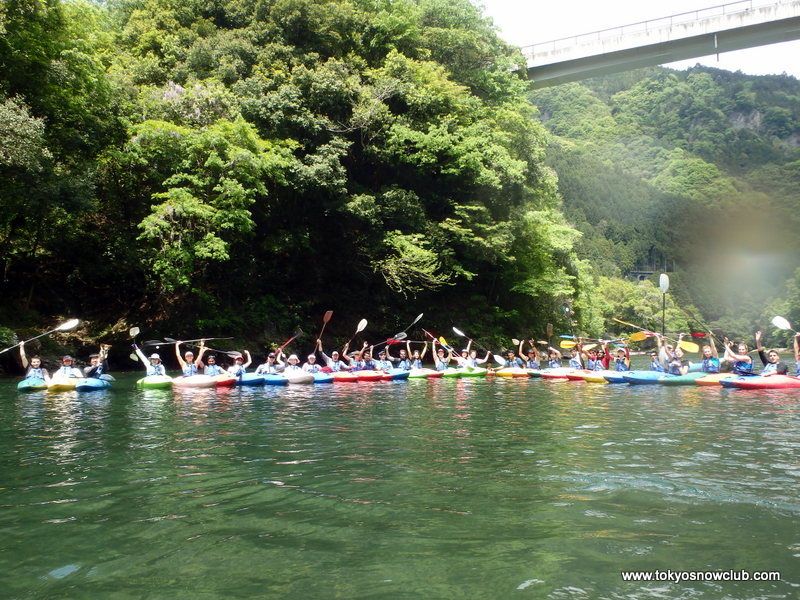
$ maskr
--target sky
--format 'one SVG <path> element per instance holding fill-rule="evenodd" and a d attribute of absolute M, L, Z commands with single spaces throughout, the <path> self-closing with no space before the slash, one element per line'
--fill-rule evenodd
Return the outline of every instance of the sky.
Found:
<path fill-rule="evenodd" d="M 472 0 L 475 4 L 484 8 L 484 16 L 490 17 L 499 29 L 500 36 L 510 44 L 522 46 L 667 16 L 734 2 L 707 0 L 672 0 L 668 3 L 653 3 L 634 0 Z M 776 74 L 784 73 L 800 78 L 800 40 L 725 53 L 715 56 L 694 59 L 664 65 L 676 69 L 685 69 L 698 63 L 708 66 L 755 75 Z M 772 0 L 752 0 L 754 7 L 770 4 Z M 745 1 L 734 4 L 746 5 Z"/>

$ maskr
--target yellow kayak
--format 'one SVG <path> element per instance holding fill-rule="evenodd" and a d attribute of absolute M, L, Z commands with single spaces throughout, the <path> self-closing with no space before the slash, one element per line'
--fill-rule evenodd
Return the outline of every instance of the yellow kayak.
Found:
<path fill-rule="evenodd" d="M 75 390 L 79 378 L 73 377 L 64 377 L 60 378 L 55 378 L 50 380 L 47 385 L 47 389 L 51 391 L 66 391 Z"/>

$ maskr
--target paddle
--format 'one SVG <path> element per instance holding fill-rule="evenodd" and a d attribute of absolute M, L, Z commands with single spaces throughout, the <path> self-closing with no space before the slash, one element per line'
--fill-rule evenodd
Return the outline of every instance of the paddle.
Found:
<path fill-rule="evenodd" d="M 323 324 L 319 334 L 316 339 L 321 339 L 323 331 L 324 331 L 325 327 L 330 319 L 331 319 L 333 312 L 332 310 L 327 310 L 329 311 L 326 311 L 323 317 Z"/>
<path fill-rule="evenodd" d="M 187 344 L 193 342 L 205 341 L 220 340 L 224 340 L 233 339 L 233 337 L 212 337 L 208 338 L 202 338 L 186 340 L 180 340 L 181 343 Z M 180 341 L 169 337 L 165 337 L 164 340 L 168 343 L 174 343 Z"/>
<path fill-rule="evenodd" d="M 356 330 L 354 334 L 350 339 L 345 346 L 349 348 L 349 347 L 355 336 L 366 328 L 367 324 L 368 323 L 366 319 L 362 319 L 358 324 Z"/>
<path fill-rule="evenodd" d="M 407 334 L 404 332 L 400 332 L 394 336 L 386 339 L 386 340 L 375 345 L 376 348 L 384 344 L 391 345 L 398 343 L 403 340 L 407 339 Z"/>
<path fill-rule="evenodd" d="M 411 327 L 417 323 L 422 318 L 424 313 L 420 313 L 409 326 L 404 329 L 403 332 L 405 332 Z"/>
<path fill-rule="evenodd" d="M 135 339 L 140 332 L 139 327 L 132 327 L 129 331 L 129 336 L 133 341 L 134 347 L 136 343 Z M 139 360 L 138 355 L 133 351 L 129 356 L 131 360 L 135 362 Z"/>
<path fill-rule="evenodd" d="M 291 342 L 298 337 L 303 334 L 303 333 L 302 329 L 298 327 L 295 331 L 293 336 L 286 341 L 285 343 L 280 346 L 278 350 L 280 351 Z"/>
<path fill-rule="evenodd" d="M 630 341 L 641 341 L 647 337 L 647 333 L 653 333 L 652 331 L 624 321 L 614 318 L 613 320 L 624 325 L 640 330 L 638 335 L 635 333 L 630 336 Z M 664 338 L 668 340 L 675 342 L 684 350 L 691 353 L 697 353 L 700 349 L 698 344 L 685 340 L 681 340 L 677 341 L 672 338 Z"/>
<path fill-rule="evenodd" d="M 454 326 L 452 328 L 455 333 L 460 336 L 468 339 L 468 341 L 474 342 L 480 349 L 484 351 L 489 352 L 489 350 L 485 347 L 472 338 L 468 336 L 462 331 Z"/>
<path fill-rule="evenodd" d="M 21 345 L 42 337 L 48 335 L 57 331 L 64 331 L 72 329 L 78 325 L 79 321 L 78 319 L 71 319 L 55 328 L 42 334 L 36 336 L 27 340 L 25 340 L 2 350 L 0 350 L 0 354 L 1 354 Z"/>
<path fill-rule="evenodd" d="M 798 334 L 791 326 L 788 320 L 781 316 L 775 316 L 772 320 L 772 324 L 776 327 L 783 330 L 791 331 Z"/>

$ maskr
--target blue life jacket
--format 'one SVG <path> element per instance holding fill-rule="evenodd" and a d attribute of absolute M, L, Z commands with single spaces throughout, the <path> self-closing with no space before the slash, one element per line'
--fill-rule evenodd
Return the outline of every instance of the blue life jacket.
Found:
<path fill-rule="evenodd" d="M 740 361 L 734 361 L 732 369 L 733 373 L 741 375 L 747 375 L 752 373 L 752 362 Z"/>
<path fill-rule="evenodd" d="M 216 376 L 221 374 L 225 371 L 217 364 L 211 365 L 206 365 L 204 372 L 207 375 L 212 376 Z"/>
<path fill-rule="evenodd" d="M 30 367 L 25 377 L 26 379 L 33 378 L 44 379 L 43 367 L 36 368 Z"/>
<path fill-rule="evenodd" d="M 628 371 L 629 367 L 625 359 L 615 359 L 615 367 L 616 371 Z"/>
<path fill-rule="evenodd" d="M 387 359 L 383 359 L 385 360 L 378 360 L 376 363 L 376 368 L 379 370 L 388 370 L 392 368 L 393 368 L 392 362 Z"/>
<path fill-rule="evenodd" d="M 188 363 L 183 369 L 183 375 L 186 376 L 190 376 L 198 374 L 198 368 L 196 364 L 192 363 Z"/>
<path fill-rule="evenodd" d="M 447 360 L 445 359 L 441 360 L 437 358 L 435 362 L 435 369 L 438 371 L 443 371 L 447 369 Z"/>
<path fill-rule="evenodd" d="M 768 362 L 767 364 L 763 366 L 761 373 L 763 375 L 764 375 L 777 372 L 777 364 L 775 363 L 770 363 Z"/>
<path fill-rule="evenodd" d="M 146 373 L 147 376 L 161 375 L 165 375 L 165 369 L 162 363 L 155 364 L 157 365 L 150 364 L 147 366 Z"/>
<path fill-rule="evenodd" d="M 339 360 L 331 360 L 328 365 L 333 372 L 339 372 L 343 371 L 347 369 L 347 365 L 343 361 Z"/>
<path fill-rule="evenodd" d="M 410 370 L 411 368 L 411 364 L 410 360 L 407 358 L 405 359 L 401 359 L 398 364 L 398 368 L 405 370 Z"/>
<path fill-rule="evenodd" d="M 650 369 L 651 371 L 664 372 L 664 369 L 660 362 L 656 359 L 652 359 L 654 360 L 651 360 Z"/>
<path fill-rule="evenodd" d="M 601 359 L 594 359 L 588 358 L 586 367 L 588 370 L 597 371 L 604 369 L 603 364 Z"/>
<path fill-rule="evenodd" d="M 539 369 L 540 367 L 539 361 L 535 359 L 530 359 L 525 362 L 525 366 L 529 369 Z"/>
<path fill-rule="evenodd" d="M 422 367 L 422 363 L 421 359 L 413 359 L 411 362 L 411 367 L 414 369 L 421 369 Z"/>
<path fill-rule="evenodd" d="M 583 367 L 579 358 L 577 357 L 572 357 L 569 361 L 569 367 L 571 368 L 578 369 L 582 369 Z"/>
<path fill-rule="evenodd" d="M 701 371 L 707 373 L 720 373 L 720 364 L 719 359 L 714 357 L 704 358 L 702 361 Z"/>

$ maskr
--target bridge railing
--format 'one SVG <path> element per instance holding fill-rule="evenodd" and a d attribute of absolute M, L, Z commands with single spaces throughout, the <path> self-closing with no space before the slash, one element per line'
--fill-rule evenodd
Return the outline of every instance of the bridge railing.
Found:
<path fill-rule="evenodd" d="M 679 25 L 684 25 L 715 17 L 728 16 L 748 12 L 758 8 L 783 4 L 783 0 L 754 4 L 754 0 L 740 0 L 738 1 L 663 17 L 562 38 L 533 44 L 521 47 L 523 54 L 530 57 L 537 52 L 553 52 L 581 45 L 611 38 L 618 38 L 625 35 L 644 33 L 658 29 L 670 28 Z"/>

